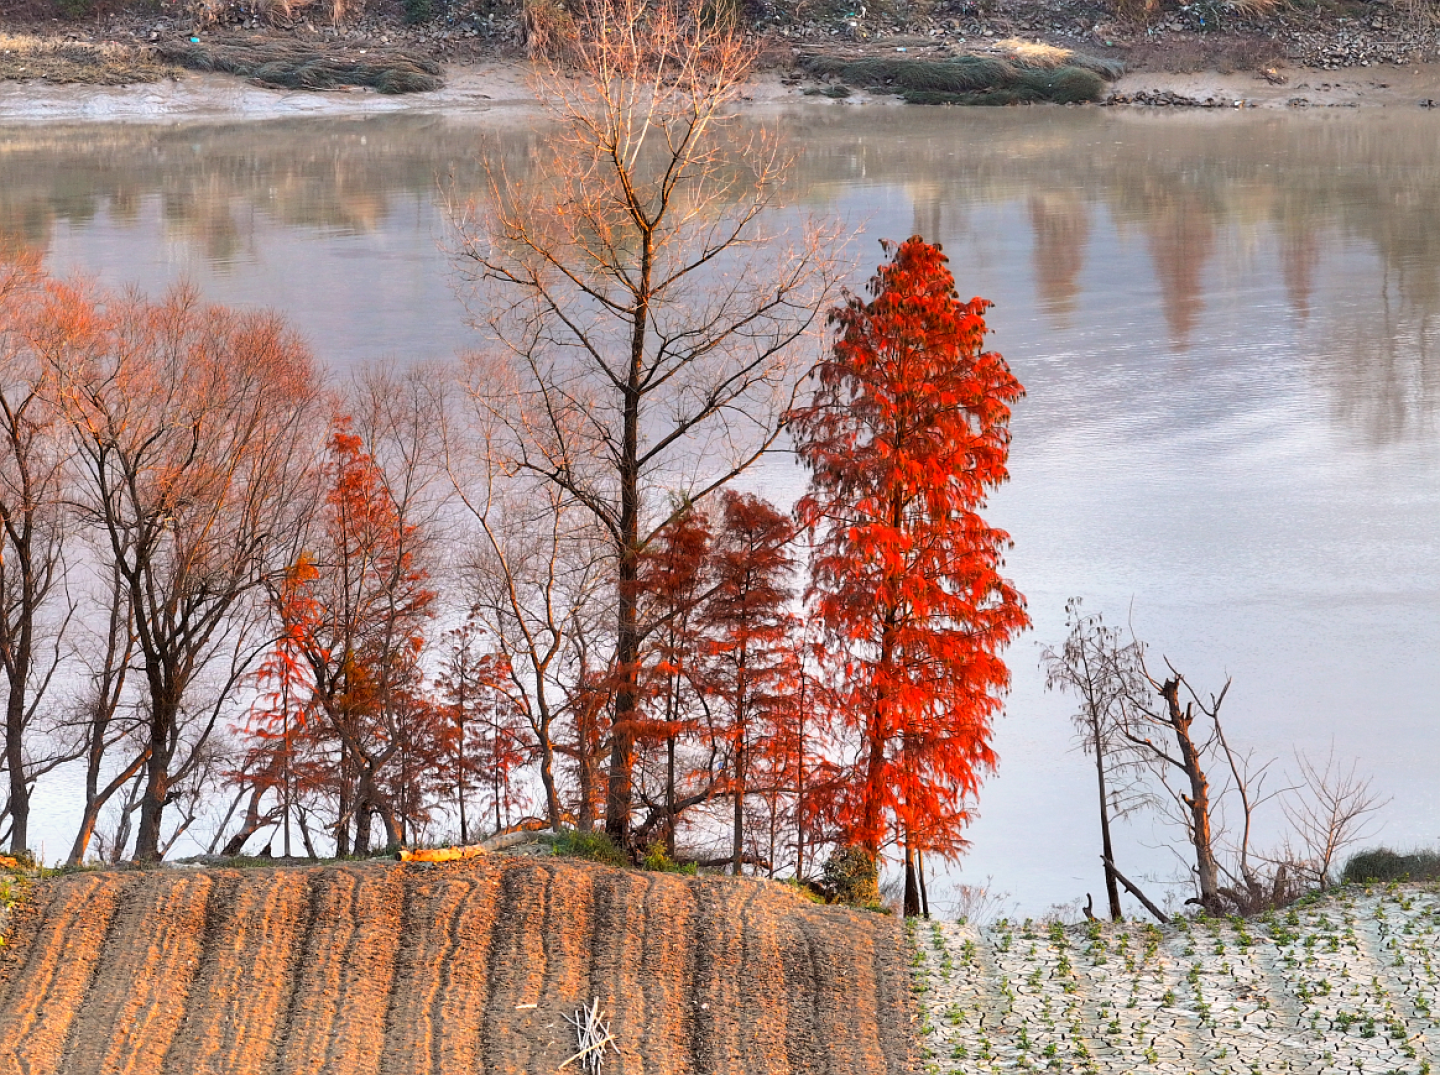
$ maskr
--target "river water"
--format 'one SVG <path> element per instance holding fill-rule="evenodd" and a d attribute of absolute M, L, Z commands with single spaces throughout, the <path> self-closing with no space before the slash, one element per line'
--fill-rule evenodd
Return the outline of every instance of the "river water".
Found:
<path fill-rule="evenodd" d="M 1014 420 L 1011 482 L 992 498 L 990 517 L 1016 540 L 1007 568 L 1028 598 L 1035 628 L 1011 648 L 1014 686 L 996 737 L 1001 769 L 984 787 L 969 854 L 934 883 L 938 903 L 953 901 L 957 884 L 984 886 L 1026 914 L 1101 890 L 1092 771 L 1071 745 L 1070 700 L 1044 692 L 1039 646 L 1062 641 L 1067 597 L 1123 622 L 1207 692 L 1234 678 L 1224 711 L 1232 740 L 1293 774 L 1295 749 L 1356 763 L 1386 798 L 1375 839 L 1401 848 L 1440 840 L 1440 429 L 1440 118 L 1421 112 L 1159 115 L 1116 109 L 925 110 L 819 107 L 776 114 L 798 152 L 793 195 L 814 211 L 840 213 L 857 229 L 856 266 L 879 261 L 878 239 L 918 233 L 944 242 L 962 294 L 991 298 L 993 339 L 1029 390 Z M 0 128 L 0 235 L 45 247 L 55 268 L 155 290 L 184 277 L 213 299 L 283 309 L 338 374 L 363 363 L 443 360 L 473 343 L 446 254 L 445 192 L 478 189 L 477 147 L 485 137 L 519 160 L 540 136 L 511 118 L 410 115 L 154 126 L 86 125 Z M 1173 833 L 1137 819 L 1119 835 L 1118 861 L 1162 897 L 1181 869 Z M 68 846 L 70 821 L 63 781 L 41 786 L 48 857 Z M 780 459 L 748 480 L 778 500 L 794 499 L 804 478 Z M 1261 810 L 1262 843 L 1272 840 L 1283 820 L 1274 802 Z"/>

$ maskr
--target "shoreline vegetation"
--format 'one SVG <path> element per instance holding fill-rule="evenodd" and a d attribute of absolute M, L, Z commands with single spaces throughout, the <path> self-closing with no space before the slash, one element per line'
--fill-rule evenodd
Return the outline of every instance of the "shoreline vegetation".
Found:
<path fill-rule="evenodd" d="M 1431 0 L 1218 0 L 1181 4 L 1168 0 L 876 0 L 866 3 L 837 0 L 746 1 L 734 10 L 759 56 L 747 101 L 948 104 L 1090 103 L 1168 107 L 1362 107 L 1375 104 L 1434 107 L 1440 94 L 1440 8 Z M 368 2 L 197 0 L 181 4 L 110 4 L 87 0 L 24 0 L 0 6 L 0 83 L 12 83 L 0 115 L 14 114 L 25 96 L 45 97 L 56 86 L 141 86 L 182 81 L 174 93 L 204 95 L 193 73 L 228 73 L 263 89 L 418 95 L 446 107 L 442 84 L 464 86 L 466 99 L 503 99 L 538 56 L 564 51 L 576 25 L 560 0 L 381 0 Z"/>

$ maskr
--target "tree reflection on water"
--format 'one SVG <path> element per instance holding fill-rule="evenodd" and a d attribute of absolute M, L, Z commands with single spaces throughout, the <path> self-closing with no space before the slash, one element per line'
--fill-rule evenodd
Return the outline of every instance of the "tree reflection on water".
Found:
<path fill-rule="evenodd" d="M 812 208 L 882 187 L 910 201 L 912 227 L 938 239 L 971 236 L 987 215 L 1012 207 L 1030 235 L 1027 273 L 1040 310 L 1062 332 L 1087 304 L 1110 303 L 1116 281 L 1095 270 L 1097 244 L 1141 240 L 1164 326 L 1155 343 L 1176 355 L 1205 340 L 1232 263 L 1255 264 L 1278 284 L 1317 377 L 1334 391 L 1334 415 L 1374 442 L 1402 439 L 1431 429 L 1440 293 L 1440 215 L 1433 210 L 1440 179 L 1440 144 L 1428 115 L 1380 111 L 1342 116 L 1144 114 L 1100 109 L 811 109 L 777 116 L 801 156 L 792 183 Z M 468 195 L 485 187 L 480 144 L 513 174 L 523 175 L 543 132 L 512 122 L 485 134 L 480 120 L 390 114 L 378 117 L 155 126 L 78 124 L 0 128 L 0 239 L 47 248 L 61 225 L 73 233 L 97 227 L 143 229 L 153 215 L 164 243 L 180 246 L 219 272 L 243 272 L 260 221 L 325 239 L 373 233 L 418 202 L 425 206 L 415 227 L 443 232 L 442 190 Z M 433 272 L 445 272 L 445 253 L 436 248 Z"/>

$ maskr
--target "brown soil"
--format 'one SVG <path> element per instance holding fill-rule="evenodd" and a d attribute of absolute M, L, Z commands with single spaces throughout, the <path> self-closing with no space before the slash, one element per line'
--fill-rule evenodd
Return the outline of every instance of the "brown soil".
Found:
<path fill-rule="evenodd" d="M 689 879 L 569 863 L 497 858 L 459 863 L 76 874 L 37 885 L 0 960 L 0 1073 L 7 1075 L 268 1075 L 274 1073 L 397 1075 L 554 1072 L 574 1050 L 574 1033 L 564 1019 L 597 996 L 620 1046 L 603 1070 L 618 1073 L 908 1075 L 916 1069 L 906 963 L 898 924 L 888 917 L 816 906 L 775 884 L 742 879 Z"/>

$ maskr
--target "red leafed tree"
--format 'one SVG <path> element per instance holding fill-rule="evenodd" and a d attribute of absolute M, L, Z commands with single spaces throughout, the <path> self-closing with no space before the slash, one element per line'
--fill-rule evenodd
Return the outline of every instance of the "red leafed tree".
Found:
<path fill-rule="evenodd" d="M 720 729 L 729 753 L 728 791 L 733 805 L 731 868 L 737 876 L 743 871 L 746 797 L 754 790 L 769 791 L 792 767 L 784 751 L 794 743 L 785 733 L 800 673 L 792 638 L 800 621 L 789 609 L 795 594 L 790 578 L 796 565 L 792 544 L 797 530 L 792 520 L 758 497 L 727 491 L 722 495 L 721 525 L 712 559 L 716 582 L 702 613 L 712 651 L 707 679 L 708 691 L 723 714 Z"/>
<path fill-rule="evenodd" d="M 416 557 L 417 527 L 400 516 L 380 468 L 344 418 L 330 432 L 329 484 L 317 548 L 298 561 L 277 591 L 274 605 L 281 629 L 276 655 L 266 666 L 272 686 L 284 688 L 289 704 L 261 709 L 253 720 L 254 729 L 274 742 L 277 732 L 294 738 L 305 765 L 292 769 L 293 778 L 308 792 L 328 791 L 334 802 L 336 853 L 369 853 L 371 816 L 379 816 L 389 845 L 402 843 L 415 780 L 422 779 L 443 749 L 444 728 L 441 711 L 419 697 L 423 631 L 436 595 Z"/>
<path fill-rule="evenodd" d="M 714 750 L 706 766 L 685 765 L 680 746 L 696 732 L 703 670 L 703 643 L 698 609 L 709 583 L 707 566 L 712 537 L 705 513 L 692 508 L 679 513 L 660 530 L 642 556 L 638 571 L 639 604 L 651 658 L 638 677 L 641 698 L 648 720 L 637 726 L 637 744 L 641 751 L 642 777 L 648 778 L 653 747 L 663 749 L 660 795 L 652 794 L 649 786 L 657 780 L 642 778 L 639 795 L 650 811 L 635 832 L 638 843 L 647 843 L 658 828 L 670 857 L 676 855 L 676 826 L 683 811 L 708 799 L 713 791 Z"/>
<path fill-rule="evenodd" d="M 848 840 L 876 858 L 887 843 L 903 840 L 906 866 L 906 914 L 918 913 L 915 853 L 953 854 L 963 846 L 961 834 L 983 774 L 994 769 L 990 724 L 1010 679 L 1000 651 L 1028 622 L 1022 597 L 1000 573 L 1009 537 L 979 516 L 988 492 L 1006 479 L 1010 414 L 1024 391 L 999 353 L 984 351 L 986 300 L 960 301 L 943 253 L 917 236 L 884 251 L 892 255 L 868 284 L 869 300 L 851 294 L 830 316 L 840 332 L 832 353 L 816 370 L 817 386 L 810 404 L 790 415 L 798 452 L 811 472 L 810 488 L 797 507 L 800 519 L 818 535 L 809 590 L 841 680 L 838 717 L 856 736 L 856 749 L 834 791 L 832 808 Z"/>

